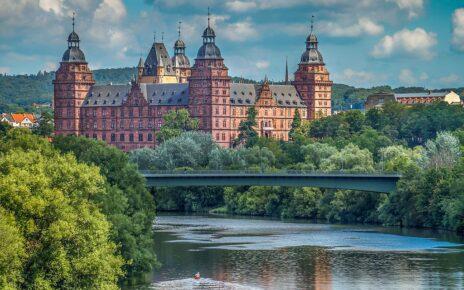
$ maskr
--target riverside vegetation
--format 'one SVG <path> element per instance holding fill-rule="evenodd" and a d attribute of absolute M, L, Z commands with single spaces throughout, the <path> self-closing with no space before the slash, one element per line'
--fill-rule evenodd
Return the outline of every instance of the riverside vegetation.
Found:
<path fill-rule="evenodd" d="M 340 222 L 376 223 L 387 225 L 440 228 L 464 233 L 464 160 L 462 156 L 464 141 L 464 111 L 462 107 L 439 103 L 409 107 L 394 103 L 388 103 L 381 109 L 372 109 L 364 114 L 359 111 L 350 111 L 308 123 L 304 121 L 296 114 L 290 134 L 292 141 L 284 142 L 272 139 L 259 138 L 253 128 L 256 124 L 254 111 L 250 110 L 247 120 L 241 123 L 235 150 L 218 147 L 207 133 L 196 132 L 185 111 L 172 112 L 165 117 L 169 122 L 160 131 L 162 143 L 155 149 L 146 148 L 134 151 L 130 155 L 130 159 L 142 170 L 194 170 L 198 169 L 221 170 L 304 170 L 362 172 L 384 171 L 401 173 L 403 177 L 400 181 L 396 192 L 388 194 L 343 190 L 334 190 L 310 188 L 264 187 L 257 186 L 225 187 L 158 188 L 153 192 L 159 210 L 178 211 L 191 211 L 274 216 L 286 218 L 306 218 Z"/>
<path fill-rule="evenodd" d="M 154 251 L 152 224 L 156 210 L 197 211 L 319 219 L 337 222 L 381 223 L 391 225 L 444 228 L 464 233 L 464 160 L 462 156 L 464 140 L 464 108 L 441 103 L 425 106 L 407 107 L 390 102 L 382 110 L 374 109 L 367 112 L 351 111 L 308 123 L 296 116 L 290 134 L 292 141 L 288 142 L 259 138 L 253 128 L 257 123 L 252 109 L 247 120 L 240 125 L 240 134 L 235 149 L 220 148 L 209 135 L 197 131 L 197 122 L 184 110 L 174 111 L 165 116 L 166 123 L 156 135 L 161 144 L 155 149 L 140 149 L 127 154 L 102 142 L 73 136 L 56 136 L 51 143 L 45 136 L 52 130 L 47 120 L 32 132 L 0 124 L 0 289 L 117 289 L 120 285 L 135 283 L 158 265 Z M 389 194 L 311 188 L 249 187 L 160 188 L 149 193 L 137 169 L 160 170 L 192 170 L 196 169 L 231 170 L 270 170 L 291 169 L 357 172 L 371 172 L 377 170 L 401 172 L 403 176 L 396 192 Z"/>
<path fill-rule="evenodd" d="M 52 143 L 24 129 L 13 129 L 0 124 L 0 289 L 117 289 L 122 284 L 130 284 L 141 280 L 145 274 L 158 265 L 154 251 L 152 224 L 155 214 L 154 202 L 135 166 L 129 162 L 126 154 L 101 142 L 78 137 L 56 137 Z M 39 135 L 44 130 L 35 130 Z"/>

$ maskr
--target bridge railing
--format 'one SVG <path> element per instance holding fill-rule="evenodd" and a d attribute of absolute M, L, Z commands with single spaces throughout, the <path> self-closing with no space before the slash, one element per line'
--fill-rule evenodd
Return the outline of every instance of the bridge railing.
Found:
<path fill-rule="evenodd" d="M 300 170 L 284 169 L 282 170 L 267 170 L 263 171 L 259 170 L 139 170 L 140 173 L 144 175 L 251 175 L 255 174 L 264 175 L 311 175 L 316 176 L 339 175 L 344 175 L 348 176 L 352 175 L 359 176 L 377 176 L 398 177 L 402 176 L 396 172 L 370 171 L 372 172 L 354 172 L 349 170 L 329 171 L 322 171 Z"/>

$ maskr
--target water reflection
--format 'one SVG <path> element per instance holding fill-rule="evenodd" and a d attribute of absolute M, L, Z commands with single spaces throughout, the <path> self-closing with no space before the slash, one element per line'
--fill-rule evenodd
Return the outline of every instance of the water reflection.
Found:
<path fill-rule="evenodd" d="M 441 249 L 436 247 L 458 246 L 431 232 L 421 232 L 420 237 L 416 237 L 394 234 L 394 230 L 369 227 L 318 225 L 303 223 L 284 223 L 272 220 L 252 220 L 221 218 L 182 216 L 160 216 L 157 223 L 156 243 L 158 258 L 163 264 L 162 268 L 154 273 L 152 281 L 177 281 L 189 278 L 198 271 L 205 277 L 218 281 L 230 283 L 226 289 L 245 289 L 249 287 L 267 289 L 436 289 L 450 288 L 462 289 L 464 285 L 464 254 L 459 248 Z M 183 280 L 187 284 L 174 289 L 195 289 L 190 282 Z M 392 251 L 391 247 L 398 247 L 399 251 Z M 455 238 L 454 242 L 458 242 L 459 238 Z"/>

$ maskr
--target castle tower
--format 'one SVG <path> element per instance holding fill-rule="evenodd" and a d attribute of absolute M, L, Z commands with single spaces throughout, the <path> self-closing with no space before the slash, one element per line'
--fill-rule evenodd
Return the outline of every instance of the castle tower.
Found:
<path fill-rule="evenodd" d="M 73 16 L 73 30 L 68 37 L 68 48 L 63 55 L 59 68 L 56 73 L 55 80 L 53 80 L 54 90 L 54 109 L 55 135 L 79 135 L 80 129 L 80 108 L 91 86 L 95 84 L 92 73 L 89 68 L 84 55 L 79 46 L 80 40 L 78 35 L 74 30 L 74 13 Z"/>
<path fill-rule="evenodd" d="M 177 83 L 176 73 L 172 64 L 171 59 L 167 50 L 163 42 L 164 40 L 163 38 L 161 42 L 156 42 L 156 36 L 146 59 L 144 65 L 143 73 L 140 79 L 140 83 Z"/>
<path fill-rule="evenodd" d="M 189 106 L 190 114 L 194 117 L 198 118 L 200 122 L 200 129 L 211 133 L 213 138 L 222 146 L 226 147 L 230 147 L 230 118 L 231 114 L 230 105 L 230 83 L 231 79 L 228 75 L 228 69 L 225 65 L 219 48 L 215 45 L 215 33 L 210 24 L 210 14 L 208 8 L 208 25 L 203 34 L 203 44 L 198 51 L 197 57 L 193 66 L 189 80 L 189 89 L 190 93 Z"/>
<path fill-rule="evenodd" d="M 144 65 L 142 57 L 140 57 L 139 62 L 137 68 L 137 80 L 139 84 L 140 82 L 140 81 L 143 75 Z"/>
<path fill-rule="evenodd" d="M 185 53 L 186 46 L 184 42 L 181 38 L 181 22 L 179 22 L 178 33 L 178 39 L 175 43 L 174 48 L 174 55 L 172 61 L 177 78 L 179 83 L 186 83 L 191 74 L 190 62 L 188 58 Z"/>
<path fill-rule="evenodd" d="M 298 69 L 295 73 L 295 79 L 292 83 L 296 88 L 301 97 L 305 102 L 308 110 L 307 119 L 316 119 L 322 117 L 331 115 L 331 95 L 333 82 L 329 78 L 329 73 L 326 68 L 321 54 L 318 49 L 318 40 L 316 36 L 313 32 L 313 19 L 311 25 L 311 31 L 306 40 L 306 50 L 301 57 Z"/>

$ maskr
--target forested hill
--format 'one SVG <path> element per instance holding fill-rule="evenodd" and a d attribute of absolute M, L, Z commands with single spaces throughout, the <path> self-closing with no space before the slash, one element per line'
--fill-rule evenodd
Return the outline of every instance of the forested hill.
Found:
<path fill-rule="evenodd" d="M 32 103 L 50 103 L 52 98 L 53 92 L 52 80 L 54 79 L 55 72 L 40 72 L 35 75 L 0 75 L 0 112 L 35 111 L 32 107 Z M 348 85 L 340 84 L 334 84 L 333 89 L 333 106 L 334 110 L 340 110 L 350 108 L 362 108 L 364 102 L 367 96 L 372 93 L 381 91 L 402 93 L 422 91 L 426 91 L 426 88 L 416 87 L 402 87 L 393 89 L 389 86 L 384 86 L 369 88 L 356 88 Z M 101 69 L 93 71 L 96 82 L 100 84 L 115 83 L 125 83 L 129 82 L 132 76 L 136 74 L 136 68 L 116 68 L 114 69 Z M 231 79 L 236 82 L 255 83 L 253 80 L 234 77 Z M 449 88 L 460 95 L 464 95 L 464 87 L 459 88 Z"/>

